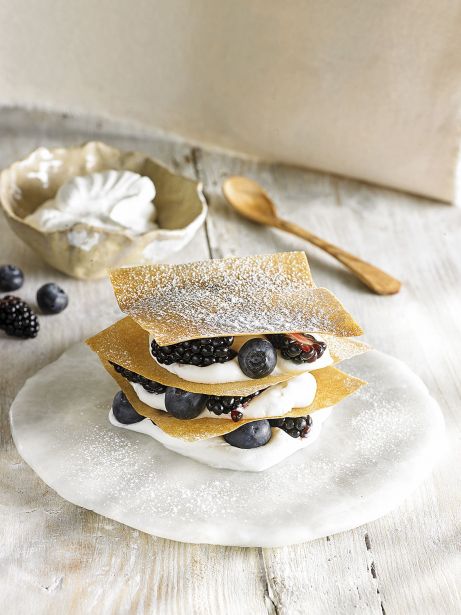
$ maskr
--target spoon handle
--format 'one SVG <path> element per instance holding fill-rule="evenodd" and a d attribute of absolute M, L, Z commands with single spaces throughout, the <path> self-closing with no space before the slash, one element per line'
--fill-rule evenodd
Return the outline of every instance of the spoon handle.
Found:
<path fill-rule="evenodd" d="M 303 228 L 286 220 L 277 218 L 277 222 L 274 225 L 283 230 L 298 236 L 306 240 L 327 252 L 343 264 L 374 292 L 381 295 L 388 295 L 398 293 L 402 284 L 399 281 L 375 266 L 322 239 Z"/>

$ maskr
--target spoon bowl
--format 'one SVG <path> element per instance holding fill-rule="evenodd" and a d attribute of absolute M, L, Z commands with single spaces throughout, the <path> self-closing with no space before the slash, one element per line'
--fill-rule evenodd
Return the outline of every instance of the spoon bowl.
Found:
<path fill-rule="evenodd" d="M 401 285 L 399 281 L 375 266 L 362 260 L 339 247 L 324 240 L 303 228 L 279 217 L 276 206 L 261 186 L 255 181 L 249 178 L 240 176 L 233 176 L 225 180 L 222 187 L 224 195 L 229 203 L 239 215 L 255 223 L 274 227 L 289 232 L 306 240 L 327 252 L 343 264 L 374 292 L 381 295 L 389 295 L 399 292 Z"/>
<path fill-rule="evenodd" d="M 274 203 L 260 185 L 255 181 L 246 177 L 235 176 L 229 178 L 223 183 L 222 190 L 228 201 L 239 214 L 255 222 L 269 225 L 276 220 L 278 220 L 278 214 Z"/>

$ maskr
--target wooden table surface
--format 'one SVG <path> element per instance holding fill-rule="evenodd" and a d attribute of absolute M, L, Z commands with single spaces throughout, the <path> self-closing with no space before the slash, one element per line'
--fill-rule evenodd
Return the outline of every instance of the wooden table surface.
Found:
<path fill-rule="evenodd" d="M 108 281 L 86 282 L 71 280 L 49 268 L 12 234 L 2 217 L 0 221 L 0 263 L 14 263 L 25 269 L 26 281 L 19 294 L 34 304 L 35 290 L 46 281 L 56 281 L 70 293 L 70 307 L 60 316 L 41 317 L 42 329 L 37 340 L 21 341 L 0 336 L 0 395 L 2 426 L 0 469 L 0 612 L 6 614 L 95 613 L 214 614 L 311 614 L 433 615 L 461 613 L 461 530 L 460 526 L 461 408 L 461 211 L 454 207 L 336 177 L 214 153 L 154 135 L 147 138 L 127 136 L 113 124 L 4 109 L 0 114 L 0 167 L 5 167 L 39 145 L 70 145 L 95 137 L 120 147 L 145 151 L 184 174 L 202 180 L 210 205 L 209 218 L 192 243 L 170 262 L 299 249 L 306 249 L 317 284 L 333 289 L 363 326 L 368 343 L 405 361 L 423 379 L 445 414 L 448 438 L 444 457 L 431 478 L 395 512 L 357 529 L 296 546 L 276 549 L 238 548 L 184 544 L 149 536 L 68 503 L 46 486 L 20 458 L 11 439 L 8 418 L 9 406 L 26 379 L 62 353 L 68 347 L 112 322 L 118 314 Z M 389 297 L 373 296 L 334 260 L 290 235 L 245 223 L 231 212 L 220 195 L 220 183 L 228 174 L 246 174 L 260 181 L 274 198 L 284 216 L 393 273 L 405 283 L 400 294 Z"/>

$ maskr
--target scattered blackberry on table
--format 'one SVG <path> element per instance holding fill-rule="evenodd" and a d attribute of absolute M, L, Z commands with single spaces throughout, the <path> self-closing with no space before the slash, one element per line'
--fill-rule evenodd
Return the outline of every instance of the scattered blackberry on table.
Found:
<path fill-rule="evenodd" d="M 7 264 L 0 266 L 0 292 L 8 292 L 19 289 L 23 285 L 24 279 L 23 271 L 16 266 Z"/>
<path fill-rule="evenodd" d="M 186 341 L 166 346 L 159 346 L 154 339 L 151 343 L 151 351 L 156 360 L 161 364 L 169 365 L 173 363 L 179 363 L 205 367 L 215 363 L 224 363 L 233 359 L 237 354 L 231 347 L 235 338 L 229 336 L 228 337 L 210 338 L 205 338 Z"/>
<path fill-rule="evenodd" d="M 321 357 L 324 353 L 327 347 L 325 342 L 317 340 L 313 335 L 298 333 L 292 334 L 278 334 L 266 336 L 276 348 L 280 350 L 283 358 L 298 363 L 312 363 Z"/>
<path fill-rule="evenodd" d="M 268 420 L 260 420 L 245 424 L 233 431 L 223 436 L 226 442 L 232 446 L 243 449 L 251 449 L 263 446 L 271 439 L 272 434 L 270 424 Z"/>
<path fill-rule="evenodd" d="M 238 355 L 238 359 L 239 365 L 243 373 L 250 378 L 255 379 L 261 378 L 270 374 L 275 368 L 277 360 L 276 350 L 270 341 L 259 338 L 254 338 L 247 341 L 240 349 Z"/>
<path fill-rule="evenodd" d="M 0 329 L 3 329 L 7 335 L 23 338 L 33 338 L 37 336 L 40 327 L 38 318 L 29 305 L 17 297 L 9 295 L 0 299 Z"/>
<path fill-rule="evenodd" d="M 165 398 L 165 407 L 168 413 L 176 418 L 186 420 L 193 419 L 200 415 L 205 408 L 207 397 L 206 395 L 185 391 L 181 389 L 173 387 L 167 387 Z"/>
<path fill-rule="evenodd" d="M 55 283 L 47 283 L 39 288 L 36 295 L 37 303 L 43 313 L 54 314 L 62 312 L 67 306 L 69 301 L 68 296 L 64 290 Z"/>
<path fill-rule="evenodd" d="M 148 393 L 159 394 L 165 393 L 167 388 L 166 386 L 146 378 L 121 366 L 111 362 L 111 364 L 114 368 L 117 373 L 118 373 L 127 380 L 131 382 L 140 384 Z"/>
<path fill-rule="evenodd" d="M 234 422 L 240 421 L 244 414 L 238 408 L 245 408 L 253 398 L 260 394 L 261 390 L 254 393 L 244 397 L 238 396 L 233 397 L 229 396 L 209 396 L 206 403 L 206 408 L 211 412 L 219 416 L 223 414 L 231 414 L 231 417 Z"/>
<path fill-rule="evenodd" d="M 269 422 L 272 427 L 276 427 L 281 429 L 294 438 L 302 437 L 306 437 L 312 426 L 312 419 L 310 415 L 295 418 L 289 417 L 274 419 L 269 419 Z"/>
<path fill-rule="evenodd" d="M 118 391 L 114 397 L 112 404 L 112 410 L 115 417 L 117 421 L 123 424 L 131 424 L 136 423 L 142 421 L 145 417 L 137 413 L 125 395 L 122 391 Z"/>

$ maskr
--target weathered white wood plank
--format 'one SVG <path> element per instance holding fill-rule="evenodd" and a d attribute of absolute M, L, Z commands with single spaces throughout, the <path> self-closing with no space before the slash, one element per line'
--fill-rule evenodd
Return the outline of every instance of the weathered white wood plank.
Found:
<path fill-rule="evenodd" d="M 406 613 L 459 613 L 461 572 L 459 511 L 461 507 L 460 474 L 451 470 L 460 466 L 460 387 L 455 368 L 461 358 L 461 332 L 458 324 L 461 302 L 458 290 L 461 273 L 459 250 L 461 235 L 461 216 L 459 211 L 444 205 L 346 180 L 275 165 L 258 165 L 224 156 L 202 153 L 198 165 L 210 191 L 212 207 L 208 225 L 211 247 L 217 254 L 269 252 L 275 250 L 307 249 L 316 283 L 332 288 L 363 325 L 368 341 L 378 348 L 403 359 L 421 376 L 440 403 L 447 418 L 449 447 L 445 458 L 429 481 L 396 512 L 365 527 L 326 540 L 281 550 L 264 550 L 264 559 L 274 601 L 281 613 L 367 612 Z M 274 198 L 283 215 L 385 269 L 404 281 L 404 288 L 398 296 L 380 297 L 373 295 L 332 259 L 299 239 L 277 231 L 244 224 L 228 207 L 218 192 L 224 177 L 231 174 L 246 174 L 260 181 Z M 322 574 L 331 581 L 318 592 L 301 592 L 302 582 L 317 587 Z M 334 550 L 333 558 L 325 557 Z"/>
<path fill-rule="evenodd" d="M 374 577 L 370 557 L 365 544 L 365 533 L 362 528 L 351 532 L 344 533 L 313 542 L 280 549 L 264 549 L 262 552 L 274 602 L 277 606 L 279 614 L 291 614 L 315 613 L 317 615 L 328 615 L 332 613 L 362 613 L 367 615 L 371 613 L 382 614 L 381 599 L 378 590 L 377 581 Z"/>
<path fill-rule="evenodd" d="M 461 330 L 459 326 L 461 265 L 459 250 L 461 235 L 461 216 L 459 210 L 427 201 L 405 197 L 397 198 L 392 192 L 378 191 L 350 182 L 342 182 L 342 196 L 348 201 L 353 200 L 357 208 L 363 207 L 394 238 L 384 254 L 396 267 L 400 261 L 406 282 L 405 292 L 399 296 L 392 311 L 379 306 L 377 321 L 370 311 L 368 329 L 376 345 L 405 360 L 421 377 L 442 407 L 447 425 L 447 447 L 443 458 L 433 475 L 400 509 L 368 526 L 381 594 L 387 612 L 450 613 L 459 613 L 461 601 L 459 582 L 461 578 L 461 475 L 454 469 L 460 467 L 461 459 L 460 437 L 461 427 L 460 400 L 461 387 L 457 370 L 461 357 Z M 375 323 L 384 323 L 381 329 Z"/>
<path fill-rule="evenodd" d="M 459 480 L 461 415 L 459 411 L 460 386 L 456 371 L 461 355 L 461 332 L 459 327 L 461 263 L 459 248 L 461 236 L 461 212 L 457 209 L 354 182 L 291 168 L 258 164 L 215 153 L 208 153 L 162 138 L 146 139 L 104 134 L 114 127 L 32 113 L 24 124 L 24 115 L 0 112 L 0 167 L 18 158 L 40 144 L 73 144 L 96 137 L 125 148 L 143 150 L 184 172 L 203 180 L 212 205 L 207 227 L 175 261 L 195 260 L 212 256 L 259 253 L 306 248 L 302 240 L 240 221 L 229 209 L 219 194 L 221 180 L 228 174 L 248 174 L 265 185 L 284 215 L 403 278 L 405 285 L 401 295 L 383 298 L 372 295 L 335 261 L 315 248 L 307 249 L 315 280 L 335 291 L 363 325 L 371 344 L 406 361 L 423 379 L 444 410 L 448 423 L 449 443 L 446 456 L 433 477 L 397 511 L 365 527 L 303 545 L 281 549 L 238 549 L 180 544 L 145 535 L 67 503 L 46 487 L 20 459 L 11 442 L 7 417 L 9 404 L 27 376 L 59 355 L 67 346 L 111 322 L 117 314 L 110 287 L 105 281 L 87 283 L 70 280 L 46 267 L 0 223 L 0 262 L 13 261 L 24 267 L 29 277 L 21 295 L 32 302 L 35 289 L 43 282 L 55 279 L 70 291 L 71 305 L 61 316 L 42 318 L 42 332 L 37 340 L 22 342 L 1 338 L 0 400 L 2 412 L 2 451 L 0 455 L 0 610 L 9 613 L 97 612 L 104 613 L 284 613 L 364 613 L 393 615 L 459 613 L 461 485 Z"/>

